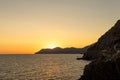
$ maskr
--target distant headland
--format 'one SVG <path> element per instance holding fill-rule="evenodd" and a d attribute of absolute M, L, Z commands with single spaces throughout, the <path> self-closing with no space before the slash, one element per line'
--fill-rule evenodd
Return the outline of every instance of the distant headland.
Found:
<path fill-rule="evenodd" d="M 44 49 L 42 49 L 34 54 L 81 54 L 86 52 L 89 47 L 90 46 L 87 46 L 83 48 L 73 48 L 75 47 L 65 48 L 57 47 L 53 49 L 48 48 Z"/>

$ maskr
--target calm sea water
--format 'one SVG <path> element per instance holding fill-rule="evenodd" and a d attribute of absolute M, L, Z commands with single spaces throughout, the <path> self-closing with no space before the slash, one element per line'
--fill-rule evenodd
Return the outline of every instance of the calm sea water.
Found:
<path fill-rule="evenodd" d="M 90 62 L 80 60 L 76 60 L 76 59 L 79 55 L 79 57 L 83 56 L 80 54 L 37 54 L 35 55 L 0 55 L 0 80 L 77 80 L 83 72 L 84 66 Z"/>

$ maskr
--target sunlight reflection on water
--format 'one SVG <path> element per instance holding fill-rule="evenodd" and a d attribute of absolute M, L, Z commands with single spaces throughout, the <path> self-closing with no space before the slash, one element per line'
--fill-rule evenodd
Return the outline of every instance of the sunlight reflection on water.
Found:
<path fill-rule="evenodd" d="M 38 54 L 36 55 L 0 55 L 0 79 L 7 80 L 38 80 L 75 80 L 77 79 L 82 75 L 84 66 L 90 62 L 84 61 L 80 61 L 76 60 L 77 56 L 83 56 L 80 54 Z"/>

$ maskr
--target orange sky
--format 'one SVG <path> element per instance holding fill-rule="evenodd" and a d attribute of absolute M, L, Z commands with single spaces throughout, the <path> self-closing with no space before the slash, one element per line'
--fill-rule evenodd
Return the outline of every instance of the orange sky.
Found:
<path fill-rule="evenodd" d="M 61 48 L 68 47 L 83 47 L 87 45 L 91 44 L 97 41 L 98 38 L 114 25 L 114 24 L 120 17 L 120 4 L 119 6 L 120 1 L 118 0 L 67 0 L 0 0 L 0 53 L 3 54 L 24 54 L 26 53 L 33 54 L 37 51 L 43 48 L 47 48 L 51 46 L 51 45 L 56 46 L 63 47 Z"/>

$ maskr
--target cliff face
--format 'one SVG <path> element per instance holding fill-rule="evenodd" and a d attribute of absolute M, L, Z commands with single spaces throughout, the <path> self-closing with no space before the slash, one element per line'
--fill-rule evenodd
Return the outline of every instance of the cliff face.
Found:
<path fill-rule="evenodd" d="M 84 72 L 83 76 L 78 80 L 120 80 L 120 53 L 118 54 L 114 54 L 110 56 L 103 56 L 94 61 L 93 61 L 89 64 L 85 66 Z"/>
<path fill-rule="evenodd" d="M 83 59 L 95 59 L 102 55 L 103 53 L 107 54 L 111 54 L 115 53 L 114 46 L 116 41 L 119 40 L 120 40 L 120 20 L 118 20 L 116 24 L 109 30 L 101 37 L 97 40 L 99 41 L 97 42 L 87 50 L 88 51 L 84 54 Z"/>
<path fill-rule="evenodd" d="M 84 59 L 96 59 L 94 60 L 89 64 L 87 66 L 86 64 L 83 75 L 79 80 L 120 80 L 120 19 L 113 27 L 100 38 L 99 38 L 98 42 L 97 42 L 92 46 L 91 46 L 85 54 L 84 57 Z"/>

